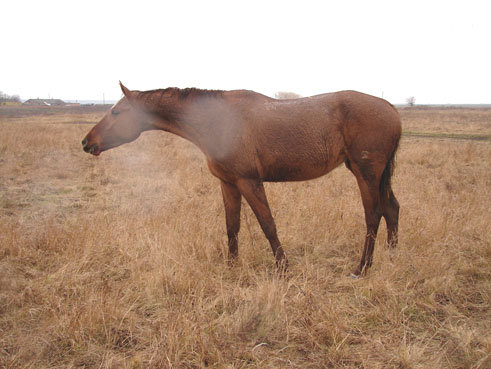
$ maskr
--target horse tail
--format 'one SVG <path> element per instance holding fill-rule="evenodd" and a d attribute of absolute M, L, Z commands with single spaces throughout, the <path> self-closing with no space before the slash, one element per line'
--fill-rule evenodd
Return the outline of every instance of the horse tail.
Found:
<path fill-rule="evenodd" d="M 390 197 L 391 187 L 391 178 L 393 174 L 395 167 L 395 157 L 399 144 L 400 138 L 397 138 L 394 148 L 387 162 L 384 170 L 382 174 L 380 183 L 379 188 L 380 198 L 383 202 Z"/>

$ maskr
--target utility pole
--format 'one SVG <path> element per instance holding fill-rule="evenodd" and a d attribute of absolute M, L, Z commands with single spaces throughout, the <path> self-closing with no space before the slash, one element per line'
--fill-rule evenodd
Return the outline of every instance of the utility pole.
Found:
<path fill-rule="evenodd" d="M 103 105 L 105 105 L 105 95 L 103 92 Z"/>

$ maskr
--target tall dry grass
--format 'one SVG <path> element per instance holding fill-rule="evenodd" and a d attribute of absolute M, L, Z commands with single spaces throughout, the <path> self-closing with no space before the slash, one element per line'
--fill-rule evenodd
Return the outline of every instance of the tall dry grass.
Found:
<path fill-rule="evenodd" d="M 161 132 L 146 133 L 135 142 L 93 158 L 82 152 L 80 142 L 90 126 L 70 122 L 97 121 L 98 115 L 60 116 L 3 117 L 0 113 L 0 368 L 491 368 L 491 317 L 489 307 L 491 285 L 490 174 L 491 142 L 406 137 L 402 139 L 393 186 L 401 205 L 400 244 L 393 253 L 384 247 L 385 226 L 380 229 L 372 268 L 366 277 L 356 281 L 347 277 L 359 260 L 364 232 L 364 217 L 355 178 L 343 167 L 325 177 L 304 183 L 268 184 L 266 188 L 282 242 L 291 262 L 286 278 L 275 276 L 272 253 L 249 207 L 244 204 L 240 237 L 240 262 L 228 268 L 223 208 L 218 182 L 209 174 L 199 152 L 188 142 Z M 468 132 L 490 134 L 491 112 L 485 111 L 475 123 L 475 110 L 459 110 L 458 121 L 448 125 L 446 112 L 402 110 L 404 128 L 425 132 L 430 121 L 434 132 Z"/>

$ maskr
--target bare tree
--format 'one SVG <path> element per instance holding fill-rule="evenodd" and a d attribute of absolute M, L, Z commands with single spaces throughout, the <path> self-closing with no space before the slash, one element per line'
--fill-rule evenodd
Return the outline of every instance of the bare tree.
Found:
<path fill-rule="evenodd" d="M 411 107 L 415 105 L 415 97 L 413 96 L 411 96 L 407 98 L 406 101 L 409 106 L 411 106 Z"/>
<path fill-rule="evenodd" d="M 302 96 L 296 93 L 292 92 L 279 91 L 281 92 L 275 92 L 275 98 L 278 99 L 294 99 L 302 97 Z"/>
<path fill-rule="evenodd" d="M 19 96 L 17 95 L 13 95 L 11 96 L 7 94 L 0 91 L 0 102 L 21 102 L 21 100 Z"/>

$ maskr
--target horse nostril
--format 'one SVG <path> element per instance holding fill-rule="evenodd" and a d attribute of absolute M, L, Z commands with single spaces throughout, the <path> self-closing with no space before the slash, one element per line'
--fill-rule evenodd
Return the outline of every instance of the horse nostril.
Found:
<path fill-rule="evenodd" d="M 88 141 L 85 137 L 82 141 L 82 145 L 85 147 Z"/>

